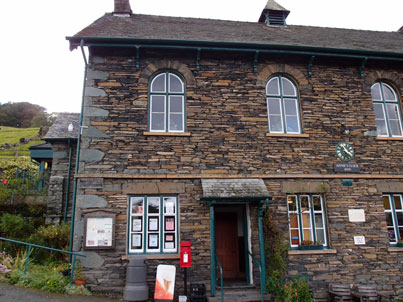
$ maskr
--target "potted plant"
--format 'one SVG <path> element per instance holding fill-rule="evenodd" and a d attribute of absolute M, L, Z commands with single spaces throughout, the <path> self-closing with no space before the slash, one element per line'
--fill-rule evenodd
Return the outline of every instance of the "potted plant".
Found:
<path fill-rule="evenodd" d="M 86 281 L 85 277 L 84 279 L 82 273 L 82 268 L 81 264 L 79 260 L 77 260 L 77 261 L 74 274 L 75 274 L 75 279 L 74 283 L 78 286 L 82 286 L 85 285 Z"/>
<path fill-rule="evenodd" d="M 320 240 L 316 241 L 316 242 L 309 240 L 302 240 L 301 243 L 298 248 L 301 250 L 319 250 L 323 249 L 323 245 Z"/>

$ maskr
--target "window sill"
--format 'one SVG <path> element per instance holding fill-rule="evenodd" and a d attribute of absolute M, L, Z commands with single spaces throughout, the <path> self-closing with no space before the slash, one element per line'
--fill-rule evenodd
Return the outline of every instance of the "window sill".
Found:
<path fill-rule="evenodd" d="M 304 255 L 321 254 L 337 254 L 337 250 L 333 249 L 322 249 L 320 250 L 290 250 L 288 251 L 288 255 Z"/>
<path fill-rule="evenodd" d="M 395 246 L 392 246 L 388 247 L 388 252 L 403 252 L 403 247 L 394 245 Z"/>
<path fill-rule="evenodd" d="M 191 133 L 187 132 L 143 132 L 143 135 L 148 136 L 183 136 L 187 137 L 191 136 Z"/>
<path fill-rule="evenodd" d="M 403 137 L 379 137 L 379 136 L 375 138 L 378 140 L 384 140 L 399 141 L 403 141 Z"/>
<path fill-rule="evenodd" d="M 129 254 L 131 255 L 127 255 L 121 256 L 121 260 L 127 260 L 134 256 L 135 256 L 139 255 L 151 260 L 156 259 L 180 259 L 180 254 Z"/>
<path fill-rule="evenodd" d="M 287 137 L 304 138 L 309 138 L 309 134 L 296 134 L 280 133 L 266 133 L 266 137 Z"/>

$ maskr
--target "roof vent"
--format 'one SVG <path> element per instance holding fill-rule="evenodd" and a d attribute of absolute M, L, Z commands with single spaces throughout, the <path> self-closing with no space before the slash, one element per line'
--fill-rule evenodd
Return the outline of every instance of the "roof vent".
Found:
<path fill-rule="evenodd" d="M 129 0 L 114 0 L 114 10 L 113 14 L 116 16 L 130 16 L 132 13 Z"/>
<path fill-rule="evenodd" d="M 286 19 L 290 11 L 287 10 L 281 6 L 273 0 L 268 0 L 268 1 L 260 17 L 258 22 L 263 23 L 263 22 L 267 24 L 268 25 L 285 26 L 286 24 Z"/>

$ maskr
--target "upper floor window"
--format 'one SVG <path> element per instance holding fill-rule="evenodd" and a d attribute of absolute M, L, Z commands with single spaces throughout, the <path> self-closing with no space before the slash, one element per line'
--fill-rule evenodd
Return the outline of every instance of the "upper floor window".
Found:
<path fill-rule="evenodd" d="M 386 217 L 387 227 L 389 240 L 391 244 L 396 244 L 399 240 L 403 240 L 403 200 L 401 194 L 384 194 L 383 197 L 384 210 Z"/>
<path fill-rule="evenodd" d="M 266 94 L 268 115 L 269 133 L 288 133 L 297 134 L 301 133 L 300 119 L 299 108 L 298 93 L 296 85 L 292 81 L 285 77 L 278 75 L 268 80 L 266 87 Z"/>
<path fill-rule="evenodd" d="M 185 86 L 183 80 L 177 75 L 171 72 L 166 71 L 157 74 L 151 81 L 149 95 L 149 113 L 150 111 L 149 120 L 149 130 L 152 132 L 185 132 Z"/>
<path fill-rule="evenodd" d="M 378 82 L 373 84 L 371 88 L 371 92 L 374 108 L 376 124 L 378 136 L 389 137 L 402 137 L 402 122 L 400 106 L 397 93 L 395 91 L 391 86 L 383 82 Z"/>
<path fill-rule="evenodd" d="M 296 195 L 288 195 L 287 198 L 289 221 L 290 243 L 291 247 L 297 247 L 304 243 L 304 242 L 311 241 L 319 245 L 328 246 L 326 222 L 324 203 L 321 195 L 301 194 Z"/>

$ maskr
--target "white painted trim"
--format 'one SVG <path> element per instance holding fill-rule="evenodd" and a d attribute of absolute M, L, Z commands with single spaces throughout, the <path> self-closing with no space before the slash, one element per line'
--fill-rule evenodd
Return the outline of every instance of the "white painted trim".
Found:
<path fill-rule="evenodd" d="M 251 227 L 250 215 L 249 204 L 246 204 L 245 211 L 246 209 L 247 224 L 248 236 L 247 241 L 248 239 L 248 248 L 252 253 L 251 246 L 251 240 L 252 236 Z M 250 255 L 248 255 L 249 263 L 249 274 L 250 284 L 254 284 L 253 275 L 253 263 L 252 259 Z"/>

